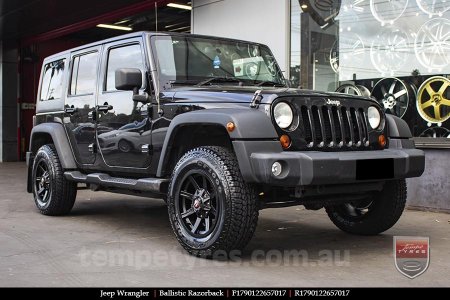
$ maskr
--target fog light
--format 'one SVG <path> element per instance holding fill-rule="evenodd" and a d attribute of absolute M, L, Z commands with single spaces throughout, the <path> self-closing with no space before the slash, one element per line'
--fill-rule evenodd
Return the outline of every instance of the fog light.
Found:
<path fill-rule="evenodd" d="M 276 163 L 273 163 L 272 167 L 272 171 L 273 175 L 277 177 L 281 175 L 282 171 L 282 165 L 278 162 L 274 162 Z"/>

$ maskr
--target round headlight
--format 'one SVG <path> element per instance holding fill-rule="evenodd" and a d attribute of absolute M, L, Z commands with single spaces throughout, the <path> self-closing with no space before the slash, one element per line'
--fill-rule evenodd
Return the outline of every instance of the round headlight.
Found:
<path fill-rule="evenodd" d="M 381 120 L 381 115 L 379 111 L 376 107 L 372 106 L 371 105 L 368 109 L 368 120 L 370 125 L 372 129 L 376 129 L 380 126 Z"/>
<path fill-rule="evenodd" d="M 293 112 L 291 108 L 288 104 L 284 102 L 280 102 L 275 106 L 274 111 L 274 117 L 275 121 L 280 128 L 285 129 L 289 127 L 292 124 L 293 120 Z"/>

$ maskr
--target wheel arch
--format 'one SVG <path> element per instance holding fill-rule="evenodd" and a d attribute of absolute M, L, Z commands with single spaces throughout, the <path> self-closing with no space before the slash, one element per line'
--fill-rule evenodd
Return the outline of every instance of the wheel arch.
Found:
<path fill-rule="evenodd" d="M 386 118 L 388 129 L 388 131 L 389 137 L 394 138 L 412 138 L 412 135 L 408 125 L 404 120 L 396 116 L 388 114 L 386 114 Z"/>
<path fill-rule="evenodd" d="M 220 146 L 228 148 L 234 151 L 233 141 L 247 139 L 252 140 L 277 139 L 277 134 L 268 116 L 263 111 L 246 109 L 211 109 L 182 114 L 173 119 L 168 129 L 164 142 L 158 166 L 157 173 L 157 177 L 163 177 L 170 173 L 178 160 L 183 154 L 189 150 L 199 146 Z M 229 122 L 234 123 L 235 129 L 230 132 L 226 129 Z"/>
<path fill-rule="evenodd" d="M 32 130 L 30 140 L 29 150 L 34 156 L 41 146 L 48 144 L 54 144 L 56 150 L 63 169 L 73 169 L 77 168 L 77 167 L 70 144 L 65 131 L 62 125 L 57 123 L 47 123 L 43 124 L 36 125 Z"/>

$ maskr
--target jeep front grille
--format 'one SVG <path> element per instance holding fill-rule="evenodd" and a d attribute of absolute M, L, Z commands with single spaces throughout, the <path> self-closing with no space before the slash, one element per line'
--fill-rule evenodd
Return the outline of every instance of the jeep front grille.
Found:
<path fill-rule="evenodd" d="M 343 148 L 359 148 L 363 149 L 369 146 L 369 137 L 365 112 L 363 108 L 330 106 L 326 105 L 322 106 L 309 106 L 303 105 L 300 110 L 301 122 L 304 132 L 304 137 L 308 148 L 332 148 L 336 149 Z"/>

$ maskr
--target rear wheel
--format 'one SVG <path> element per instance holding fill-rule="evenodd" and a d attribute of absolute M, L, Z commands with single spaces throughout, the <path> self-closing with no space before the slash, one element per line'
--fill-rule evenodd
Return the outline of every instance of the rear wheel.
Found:
<path fill-rule="evenodd" d="M 398 220 L 402 214 L 405 207 L 407 192 L 405 180 L 386 181 L 382 191 L 367 199 L 367 200 L 326 207 L 326 212 L 333 223 L 342 230 L 349 233 L 363 235 L 375 235 L 385 231 L 392 227 Z"/>
<path fill-rule="evenodd" d="M 230 150 L 222 147 L 202 147 L 190 151 L 181 158 L 174 170 L 169 188 L 168 199 L 168 208 L 171 225 L 180 244 L 190 253 L 197 256 L 211 258 L 215 253 L 228 254 L 233 250 L 240 250 L 245 247 L 251 238 L 257 225 L 258 213 L 256 192 L 251 186 L 245 183 L 240 173 L 235 156 Z"/>
<path fill-rule="evenodd" d="M 63 171 L 56 151 L 53 145 L 43 145 L 38 151 L 35 157 L 33 165 L 32 174 L 33 192 L 35 203 L 40 212 L 45 215 L 63 215 L 70 212 L 74 204 L 77 191 L 77 183 L 67 181 L 64 177 Z"/>

